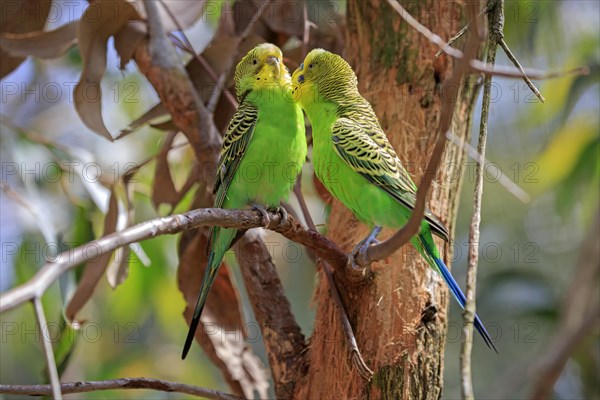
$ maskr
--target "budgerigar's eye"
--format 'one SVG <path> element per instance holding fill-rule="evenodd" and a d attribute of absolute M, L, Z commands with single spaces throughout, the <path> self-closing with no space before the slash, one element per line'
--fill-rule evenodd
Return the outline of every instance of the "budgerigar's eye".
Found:
<path fill-rule="evenodd" d="M 258 60 L 256 59 L 254 59 L 253 62 L 254 65 L 258 64 Z"/>
<path fill-rule="evenodd" d="M 309 63 L 309 69 L 312 69 L 314 65 L 312 62 L 310 65 Z"/>

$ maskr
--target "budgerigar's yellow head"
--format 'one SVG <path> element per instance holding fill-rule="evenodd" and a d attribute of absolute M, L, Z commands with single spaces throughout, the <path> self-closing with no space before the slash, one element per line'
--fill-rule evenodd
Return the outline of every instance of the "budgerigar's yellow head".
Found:
<path fill-rule="evenodd" d="M 247 53 L 238 64 L 234 76 L 236 95 L 240 102 L 249 94 L 254 91 L 270 87 L 274 85 L 285 86 L 290 84 L 290 75 L 282 60 L 282 52 L 278 47 L 270 43 L 264 43 L 258 45 Z"/>
<path fill-rule="evenodd" d="M 334 103 L 344 95 L 357 93 L 357 78 L 349 64 L 340 56 L 327 51 L 323 49 L 314 49 L 308 53 L 303 62 L 292 75 L 292 91 L 294 99 L 300 102 L 304 108 L 320 101 L 329 101 Z"/>

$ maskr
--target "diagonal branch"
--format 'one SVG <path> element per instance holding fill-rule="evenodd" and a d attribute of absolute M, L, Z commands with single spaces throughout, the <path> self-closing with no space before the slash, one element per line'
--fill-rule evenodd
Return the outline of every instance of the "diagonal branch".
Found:
<path fill-rule="evenodd" d="M 545 102 L 545 99 L 534 84 L 533 84 L 518 60 L 514 55 L 502 37 L 500 37 L 498 42 L 508 57 L 518 69 L 522 75 L 523 79 L 527 85 L 532 91 L 540 100 L 540 101 Z"/>
<path fill-rule="evenodd" d="M 403 228 L 398 231 L 389 239 L 381 243 L 369 247 L 365 255 L 359 253 L 355 261 L 357 269 L 366 269 L 372 262 L 384 259 L 392 254 L 420 230 L 420 226 L 423 219 L 428 192 L 439 167 L 445 149 L 446 139 L 446 133 L 450 131 L 453 113 L 462 79 L 467 73 L 469 69 L 468 61 L 476 57 L 479 46 L 479 38 L 473 29 L 468 35 L 464 57 L 460 58 L 451 77 L 442 84 L 441 92 L 445 94 L 442 98 L 442 105 L 439 131 L 431 157 L 419 186 L 417 193 L 416 203 L 409 220 Z M 416 22 L 395 0 L 387 1 L 397 10 L 403 19 Z M 469 15 L 477 15 L 477 3 L 473 2 L 469 7 L 473 8 Z M 400 7 L 404 11 L 399 11 L 396 7 Z"/>
<path fill-rule="evenodd" d="M 87 243 L 81 246 L 66 251 L 53 258 L 57 261 L 45 264 L 31 279 L 22 285 L 5 292 L 0 296 L 0 312 L 5 312 L 25 302 L 40 297 L 57 278 L 65 272 L 84 262 L 91 260 L 103 254 L 134 242 L 169 234 L 174 234 L 202 226 L 217 226 L 242 229 L 248 229 L 263 226 L 262 216 L 259 212 L 251 210 L 227 210 L 215 208 L 204 208 L 147 221 Z M 275 231 L 296 242 L 311 248 L 319 256 L 336 266 L 341 266 L 345 265 L 347 258 L 346 254 L 327 238 L 317 232 L 305 229 L 302 225 L 291 217 L 282 222 L 280 213 L 269 213 L 270 222 L 268 229 Z"/>
<path fill-rule="evenodd" d="M 48 372 L 51 384 L 51 391 L 52 395 L 55 400 L 62 400 L 61 386 L 51 341 L 44 336 L 44 329 L 48 327 L 46 318 L 41 301 L 40 296 L 33 298 L 33 303 L 38 326 L 40 333 L 47 365 Z"/>
<path fill-rule="evenodd" d="M 388 4 L 414 29 L 416 30 L 424 36 L 431 42 L 438 46 L 442 52 L 459 59 L 463 58 L 463 54 L 461 51 L 451 47 L 438 35 L 431 31 L 419 22 L 399 4 L 397 0 L 387 0 Z"/>
<path fill-rule="evenodd" d="M 138 377 L 140 378 L 123 378 L 100 381 L 90 381 L 66 382 L 61 384 L 60 388 L 64 394 L 84 393 L 107 390 L 127 390 L 136 389 L 151 390 L 167 392 L 183 393 L 194 396 L 214 400 L 242 400 L 240 397 L 225 393 L 192 385 L 158 379 Z M 0 393 L 4 394 L 26 396 L 43 396 L 54 395 L 50 385 L 0 385 Z"/>
<path fill-rule="evenodd" d="M 467 142 L 455 135 L 452 131 L 447 131 L 446 136 L 447 140 L 454 145 L 460 148 L 483 169 L 490 162 Z M 497 182 L 505 188 L 511 194 L 522 202 L 527 203 L 531 200 L 530 196 L 524 189 L 514 182 L 499 169 L 497 171 L 499 176 Z"/>
<path fill-rule="evenodd" d="M 271 0 L 265 0 L 258 9 L 241 34 L 236 39 L 236 47 L 237 49 L 233 57 L 228 62 L 219 78 L 207 104 L 207 108 L 210 113 L 214 112 L 216 108 L 222 91 L 227 91 L 225 86 L 228 76 L 229 76 L 234 65 L 234 60 L 238 58 L 239 48 L 239 44 L 243 42 L 250 34 L 253 30 L 254 26 L 261 17 L 266 7 L 270 4 Z"/>

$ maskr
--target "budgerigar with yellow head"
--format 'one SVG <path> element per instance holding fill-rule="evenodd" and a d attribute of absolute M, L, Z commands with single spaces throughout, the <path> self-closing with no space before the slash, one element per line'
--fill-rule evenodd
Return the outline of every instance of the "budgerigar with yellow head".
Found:
<path fill-rule="evenodd" d="M 236 94 L 239 106 L 229 125 L 223 141 L 214 190 L 216 208 L 237 209 L 252 206 L 264 212 L 264 208 L 275 208 L 287 197 L 292 188 L 305 160 L 307 149 L 303 113 L 298 104 L 293 101 L 291 94 L 291 79 L 288 71 L 283 63 L 281 50 L 273 44 L 265 43 L 254 48 L 238 63 L 234 77 Z M 225 253 L 241 232 L 236 229 L 214 227 L 212 231 L 209 246 L 208 264 L 205 270 L 197 303 L 183 351 L 182 358 L 186 357 L 194 337 L 205 302 Z"/>
<path fill-rule="evenodd" d="M 371 106 L 359 93 L 356 75 L 350 66 L 342 57 L 321 49 L 315 49 L 310 52 L 292 76 L 294 98 L 300 102 L 312 125 L 313 145 L 313 162 L 316 175 L 332 195 L 349 208 L 360 221 L 375 229 L 359 246 L 362 251 L 373 242 L 381 227 L 400 229 L 406 224 L 415 205 L 417 189 L 385 135 Z M 432 233 L 448 240 L 447 228 L 427 209 L 419 234 L 412 238 L 411 242 L 430 265 L 443 279 L 460 305 L 464 308 L 466 299 L 459 286 L 442 260 L 433 239 Z M 496 350 L 480 318 L 476 315 L 475 326 L 487 345 Z"/>

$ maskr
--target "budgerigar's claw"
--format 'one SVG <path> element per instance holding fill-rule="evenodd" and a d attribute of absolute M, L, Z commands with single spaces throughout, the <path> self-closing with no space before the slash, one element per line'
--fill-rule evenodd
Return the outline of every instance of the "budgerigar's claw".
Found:
<path fill-rule="evenodd" d="M 353 269 L 358 269 L 356 259 L 364 260 L 368 260 L 367 253 L 370 246 L 375 243 L 375 244 L 380 242 L 376 239 L 382 229 L 381 227 L 375 226 L 368 236 L 359 242 L 350 253 L 349 261 L 350 265 Z"/>
<path fill-rule="evenodd" d="M 280 223 L 283 223 L 287 221 L 288 219 L 288 213 L 284 206 L 280 206 L 276 208 L 275 212 L 281 215 L 281 219 Z"/>
<path fill-rule="evenodd" d="M 267 228 L 270 224 L 270 218 L 269 218 L 267 210 L 262 206 L 257 204 L 253 204 L 251 208 L 257 211 L 261 214 L 262 222 L 262 226 L 263 228 Z"/>

